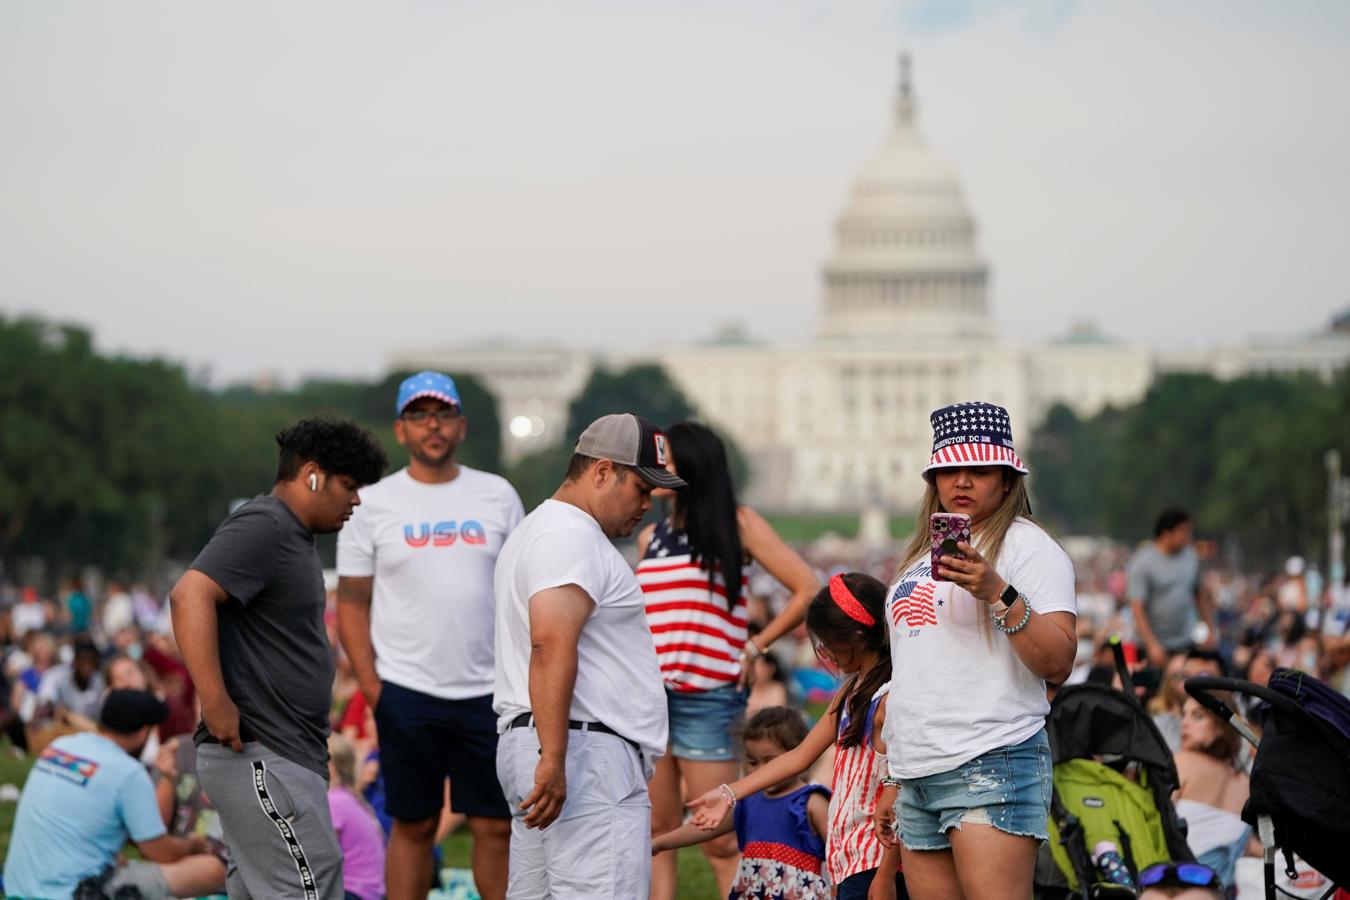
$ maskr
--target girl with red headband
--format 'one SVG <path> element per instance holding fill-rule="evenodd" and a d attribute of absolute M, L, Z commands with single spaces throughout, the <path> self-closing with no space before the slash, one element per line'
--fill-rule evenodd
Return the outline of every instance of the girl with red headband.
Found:
<path fill-rule="evenodd" d="M 722 785 L 691 802 L 692 824 L 706 830 L 719 829 L 739 800 L 797 774 L 807 772 L 832 744 L 836 747 L 833 794 L 830 801 L 826 842 L 826 868 L 839 900 L 889 900 L 908 897 L 899 871 L 899 848 L 886 849 L 873 832 L 872 822 L 875 804 L 889 778 L 885 744 L 881 736 L 892 669 L 885 605 L 886 586 L 868 575 L 853 573 L 834 576 L 809 604 L 805 622 L 818 656 L 849 677 L 804 742 L 733 783 Z"/>

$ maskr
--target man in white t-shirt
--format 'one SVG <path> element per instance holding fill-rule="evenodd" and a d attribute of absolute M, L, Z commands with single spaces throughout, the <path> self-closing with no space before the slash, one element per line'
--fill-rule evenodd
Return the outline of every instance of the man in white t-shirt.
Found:
<path fill-rule="evenodd" d="M 630 566 L 609 540 L 630 535 L 649 506 L 653 487 L 682 488 L 686 483 L 666 470 L 665 438 L 651 423 L 628 413 L 600 417 L 581 434 L 561 487 L 522 522 L 503 547 L 496 568 L 496 650 L 495 709 L 501 734 L 496 769 L 512 811 L 509 897 L 593 898 L 646 896 L 651 875 L 650 806 L 646 783 L 667 742 L 667 716 L 663 684 L 640 588 Z"/>
<path fill-rule="evenodd" d="M 409 450 L 409 465 L 362 492 L 362 503 L 338 537 L 338 630 L 366 701 L 374 711 L 386 792 L 386 810 L 394 820 L 386 857 L 386 891 L 390 900 L 425 899 L 433 879 L 432 850 L 443 804 L 445 779 L 450 778 L 450 808 L 465 815 L 474 839 L 472 861 L 475 882 L 485 900 L 504 898 L 511 816 L 495 776 L 497 734 L 492 702 L 494 655 L 493 569 L 503 543 L 524 515 L 518 495 L 505 479 L 458 464 L 454 458 L 468 427 L 453 380 L 444 374 L 423 371 L 402 382 L 396 403 L 395 436 Z"/>

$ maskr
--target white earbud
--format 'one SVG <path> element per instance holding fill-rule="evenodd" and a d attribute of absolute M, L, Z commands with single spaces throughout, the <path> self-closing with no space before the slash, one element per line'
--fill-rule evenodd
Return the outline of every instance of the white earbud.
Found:
<path fill-rule="evenodd" d="M 317 474 L 311 473 L 308 480 L 309 487 L 312 493 L 313 492 L 317 491 Z"/>

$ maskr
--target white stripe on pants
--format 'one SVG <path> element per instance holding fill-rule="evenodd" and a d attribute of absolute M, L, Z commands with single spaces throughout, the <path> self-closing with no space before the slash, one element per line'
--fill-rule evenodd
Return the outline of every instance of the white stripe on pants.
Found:
<path fill-rule="evenodd" d="M 500 738 L 497 755 L 498 776 L 513 814 L 509 869 L 508 899 L 533 900 L 576 898 L 647 898 L 651 875 L 651 806 L 639 754 L 629 743 L 615 735 L 569 730 L 566 762 L 567 796 L 559 817 L 545 829 L 526 829 L 519 805 L 533 788 L 536 767 L 540 759 L 537 732 L 532 728 L 508 729 Z"/>
<path fill-rule="evenodd" d="M 231 900 L 292 900 L 343 900 L 342 859 L 327 800 L 327 780 L 318 773 L 274 753 L 260 743 L 248 742 L 240 754 L 218 744 L 204 743 L 197 748 L 198 778 L 219 815 L 230 857 L 226 889 Z"/>

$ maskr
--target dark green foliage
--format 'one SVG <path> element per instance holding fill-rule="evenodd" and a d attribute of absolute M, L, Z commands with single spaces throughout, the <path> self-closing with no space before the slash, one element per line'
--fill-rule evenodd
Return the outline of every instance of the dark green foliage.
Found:
<path fill-rule="evenodd" d="M 1329 383 L 1310 377 L 1253 376 L 1225 382 L 1197 374 L 1161 377 L 1141 402 L 1123 410 L 1109 409 L 1088 420 L 1081 420 L 1065 407 L 1054 407 L 1034 436 L 1030 458 L 1037 511 L 1062 532 L 1105 534 L 1130 541 L 1150 536 L 1153 519 L 1166 506 L 1180 506 L 1193 512 L 1199 535 L 1215 539 L 1253 563 L 1271 564 L 1295 552 L 1318 559 L 1326 548 L 1326 474 L 1322 457 L 1328 449 L 1337 448 L 1350 459 L 1350 369 Z"/>
<path fill-rule="evenodd" d="M 632 412 L 662 427 L 695 416 L 694 407 L 659 365 L 643 364 L 620 370 L 595 369 L 579 396 L 570 404 L 566 433 L 560 446 L 527 455 L 512 465 L 508 476 L 519 493 L 527 511 L 553 494 L 561 480 L 577 439 L 588 424 L 607 413 Z"/>
<path fill-rule="evenodd" d="M 407 458 L 392 436 L 393 404 L 401 372 L 377 382 L 310 381 L 291 391 L 263 391 L 241 386 L 214 393 L 191 382 L 180 366 L 168 362 L 98 355 L 86 330 L 29 318 L 0 318 L 0 563 L 10 572 L 19 559 L 44 558 L 52 579 L 91 563 L 114 575 L 154 578 L 166 560 L 190 560 L 228 511 L 230 501 L 270 490 L 277 466 L 276 432 L 300 418 L 322 412 L 354 418 L 381 439 L 395 467 Z M 473 430 L 460 456 L 465 463 L 492 471 L 500 470 L 500 434 L 493 397 L 471 378 L 459 376 L 456 380 Z"/>

